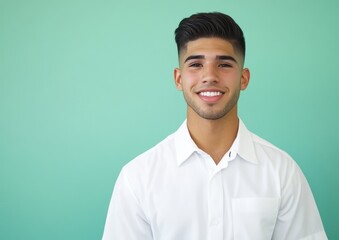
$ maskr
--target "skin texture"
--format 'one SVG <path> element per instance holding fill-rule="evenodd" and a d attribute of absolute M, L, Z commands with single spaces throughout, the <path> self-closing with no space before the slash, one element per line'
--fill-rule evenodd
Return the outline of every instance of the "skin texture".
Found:
<path fill-rule="evenodd" d="M 174 70 L 174 78 L 177 89 L 182 91 L 187 104 L 187 125 L 191 135 L 197 146 L 203 150 L 211 156 L 217 165 L 224 155 L 230 148 L 236 136 L 238 128 L 239 120 L 237 114 L 237 103 L 240 95 L 240 91 L 246 89 L 248 85 L 250 77 L 250 73 L 248 69 L 243 67 L 244 60 L 242 55 L 236 52 L 231 43 L 223 39 L 211 37 L 213 38 L 201 38 L 187 43 L 186 49 L 179 54 L 179 61 L 180 67 Z"/>

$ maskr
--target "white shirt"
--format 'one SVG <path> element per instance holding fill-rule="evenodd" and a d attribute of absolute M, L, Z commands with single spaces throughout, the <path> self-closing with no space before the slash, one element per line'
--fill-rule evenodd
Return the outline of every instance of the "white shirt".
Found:
<path fill-rule="evenodd" d="M 225 155 L 217 166 L 211 157 L 197 147 L 191 138 L 185 121 L 178 130 L 157 145 L 128 163 L 122 170 L 116 182 L 109 208 L 104 232 L 103 240 L 248 240 L 264 240 L 268 239 L 291 240 L 320 240 L 327 239 L 315 202 L 308 184 L 300 169 L 290 156 L 247 130 L 244 124 L 240 121 L 237 137 L 229 151 Z"/>

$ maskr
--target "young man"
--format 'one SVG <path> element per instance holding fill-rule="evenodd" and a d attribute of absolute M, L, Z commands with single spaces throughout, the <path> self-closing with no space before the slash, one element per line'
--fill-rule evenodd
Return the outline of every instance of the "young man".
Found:
<path fill-rule="evenodd" d="M 187 104 L 187 119 L 178 130 L 154 147 L 127 164 L 122 170 L 115 186 L 108 213 L 103 240 L 220 240 L 239 239 L 262 240 L 269 239 L 292 240 L 298 239 L 317 240 L 327 239 L 313 196 L 306 180 L 298 166 L 289 155 L 250 132 L 238 117 L 237 104 L 241 89 L 245 90 L 249 83 L 250 73 L 248 69 L 243 67 L 245 55 L 245 42 L 242 31 L 232 18 L 221 13 L 201 13 L 182 20 L 175 32 L 178 49 L 180 67 L 174 70 L 176 88 L 182 91 Z"/>

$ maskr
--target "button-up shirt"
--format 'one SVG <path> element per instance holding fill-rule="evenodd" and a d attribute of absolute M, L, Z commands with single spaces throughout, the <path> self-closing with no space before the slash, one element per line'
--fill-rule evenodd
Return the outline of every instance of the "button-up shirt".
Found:
<path fill-rule="evenodd" d="M 288 154 L 250 132 L 240 119 L 237 136 L 232 146 L 217 165 L 209 155 L 197 147 L 190 135 L 185 121 L 178 130 L 154 147 L 137 157 L 123 168 L 116 182 L 109 208 L 103 238 L 105 240 L 248 240 L 264 240 L 268 239 L 291 240 L 320 240 L 327 239 L 316 205 L 307 181 L 296 163 Z"/>

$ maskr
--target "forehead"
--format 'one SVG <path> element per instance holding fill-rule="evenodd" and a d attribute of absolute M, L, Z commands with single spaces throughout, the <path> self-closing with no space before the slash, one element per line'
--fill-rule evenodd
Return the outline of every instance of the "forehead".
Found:
<path fill-rule="evenodd" d="M 238 62 L 242 62 L 242 59 L 240 55 L 236 53 L 234 48 L 232 44 L 228 41 L 220 38 L 216 38 L 213 37 L 209 38 L 200 38 L 196 40 L 190 41 L 186 44 L 186 48 L 180 53 L 179 58 L 180 62 L 183 63 L 183 60 L 192 55 L 203 55 L 207 58 L 210 57 L 215 58 L 216 55 L 226 55 L 234 57 L 237 61 Z"/>

